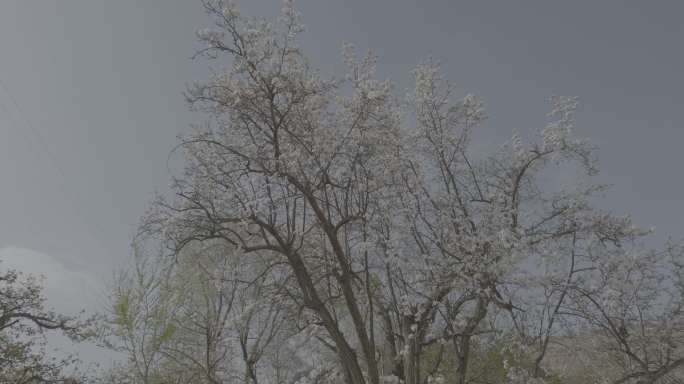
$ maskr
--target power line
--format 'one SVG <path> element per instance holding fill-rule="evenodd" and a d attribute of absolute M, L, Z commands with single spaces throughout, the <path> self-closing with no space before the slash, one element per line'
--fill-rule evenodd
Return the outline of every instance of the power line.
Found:
<path fill-rule="evenodd" d="M 40 133 L 25 116 L 17 101 L 9 91 L 1 77 L 0 79 L 0 88 L 2 88 L 3 92 L 14 106 L 14 108 L 26 127 L 31 131 L 39 145 L 42 147 L 44 154 L 52 165 L 58 173 L 62 180 L 66 180 L 66 175 L 60 166 L 56 156 L 52 152 Z M 3 108 L 10 116 L 10 118 L 14 120 L 12 115 L 3 104 Z"/>
<path fill-rule="evenodd" d="M 57 188 L 61 190 L 70 205 L 84 225 L 91 227 L 102 234 L 106 233 L 97 222 L 88 220 L 76 196 L 82 192 L 78 191 L 73 191 L 73 188 L 68 188 L 66 184 L 67 179 L 66 174 L 60 166 L 58 160 L 39 131 L 33 126 L 24 113 L 17 101 L 8 90 L 4 82 L 0 78 L 0 87 L 6 95 L 13 105 L 16 112 L 23 123 L 32 133 L 42 150 L 46 161 L 50 162 L 60 177 Z M 9 112 L 3 103 L 0 103 L 1 108 L 6 111 L 10 119 L 16 122 L 13 114 Z M 20 131 L 27 139 L 30 145 L 31 140 L 22 132 L 20 127 L 17 127 Z M 91 231 L 90 235 L 97 239 Z M 73 194 L 68 191 L 72 189 Z"/>

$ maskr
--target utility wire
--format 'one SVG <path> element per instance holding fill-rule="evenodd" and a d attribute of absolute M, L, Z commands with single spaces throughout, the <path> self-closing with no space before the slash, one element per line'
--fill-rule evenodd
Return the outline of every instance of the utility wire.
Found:
<path fill-rule="evenodd" d="M 58 183 L 58 187 L 65 196 L 63 197 L 70 201 L 73 210 L 83 224 L 86 226 L 94 229 L 102 234 L 106 233 L 96 221 L 88 220 L 77 198 L 79 191 L 73 191 L 73 188 L 67 188 L 66 182 L 67 178 L 65 173 L 60 165 L 58 160 L 39 131 L 33 126 L 24 113 L 17 101 L 9 91 L 0 77 L 0 87 L 13 105 L 16 113 L 33 135 L 38 143 L 42 148 L 43 155 L 45 155 L 45 159 L 52 164 L 51 167 L 57 172 L 60 179 Z M 0 102 L 2 108 L 14 123 L 17 121 L 4 104 Z M 24 131 L 17 124 L 13 124 L 28 141 L 31 146 L 31 141 Z M 91 231 L 90 235 L 97 239 Z M 73 193 L 69 193 L 71 189 Z"/>
<path fill-rule="evenodd" d="M 56 157 L 52 152 L 40 133 L 31 123 L 26 117 L 18 103 L 11 93 L 8 90 L 3 80 L 0 77 L 0 87 L 11 103 L 13 104 L 14 108 L 26 127 L 31 131 L 39 145 L 41 146 L 44 154 L 62 179 L 62 180 L 66 180 L 66 174 L 59 165 L 59 163 Z M 15 119 L 3 104 L 3 110 L 5 110 L 11 119 Z M 21 128 L 19 128 L 20 132 Z"/>

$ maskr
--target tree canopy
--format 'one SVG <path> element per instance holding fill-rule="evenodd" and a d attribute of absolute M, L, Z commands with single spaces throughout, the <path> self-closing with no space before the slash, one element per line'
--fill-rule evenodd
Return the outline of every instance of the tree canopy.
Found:
<path fill-rule="evenodd" d="M 143 219 L 138 243 L 159 247 L 163 257 L 139 257 L 115 293 L 110 324 L 130 362 L 116 373 L 135 383 L 407 383 L 552 383 L 579 377 L 586 382 L 653 383 L 673 374 L 684 362 L 682 351 L 683 260 L 680 246 L 674 242 L 653 250 L 643 244 L 650 231 L 637 228 L 628 216 L 617 216 L 595 205 L 607 188 L 591 183 L 598 170 L 594 146 L 573 134 L 577 98 L 552 96 L 548 123 L 527 140 L 517 134 L 493 153 L 473 153 L 471 139 L 487 118 L 482 100 L 470 94 L 459 95 L 442 74 L 439 64 L 429 58 L 412 71 L 413 88 L 405 95 L 399 94 L 390 80 L 377 79 L 375 54 L 358 55 L 351 44 L 344 45 L 342 56 L 347 73 L 330 79 L 311 66 L 297 40 L 304 27 L 292 2 L 286 1 L 277 23 L 242 16 L 232 1 L 203 1 L 215 25 L 197 33 L 204 46 L 196 56 L 226 61 L 227 68 L 190 87 L 186 94 L 190 105 L 208 118 L 181 139 L 179 146 L 185 156 L 185 170 L 173 180 L 174 197 L 157 199 Z M 588 177 L 564 189 L 544 182 L 544 177 L 567 167 L 581 171 Z M 564 354 L 586 358 L 571 371 L 557 359 Z"/>
<path fill-rule="evenodd" d="M 82 340 L 91 335 L 88 326 L 91 320 L 82 320 L 60 314 L 45 308 L 45 298 L 42 292 L 43 288 L 39 279 L 31 275 L 25 275 L 13 269 L 1 269 L 0 274 L 0 382 L 16 384 L 69 383 L 83 377 L 84 373 L 78 370 L 78 359 L 74 356 L 53 357 L 47 353 L 46 346 L 45 331 L 51 331 L 63 333 L 73 340 Z"/>

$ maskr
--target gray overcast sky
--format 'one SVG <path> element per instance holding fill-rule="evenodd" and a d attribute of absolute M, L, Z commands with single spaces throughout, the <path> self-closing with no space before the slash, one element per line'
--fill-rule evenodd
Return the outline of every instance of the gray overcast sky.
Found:
<path fill-rule="evenodd" d="M 112 268 L 128 259 L 130 238 L 154 191 L 164 191 L 168 184 L 167 157 L 179 134 L 200 118 L 188 112 L 181 94 L 187 82 L 203 79 L 211 63 L 188 59 L 197 47 L 193 31 L 209 24 L 198 0 L 1 0 L 0 5 L 0 79 L 6 89 L 0 89 L 0 245 L 6 258 L 21 259 L 19 249 L 31 250 L 84 275 L 107 279 Z M 408 71 L 430 54 L 441 62 L 448 77 L 463 93 L 471 92 L 485 98 L 490 119 L 479 135 L 500 145 L 512 131 L 539 127 L 544 123 L 550 94 L 580 96 L 582 104 L 577 123 L 578 135 L 592 138 L 601 148 L 601 181 L 615 185 L 606 204 L 617 212 L 631 212 L 639 224 L 657 227 L 659 238 L 684 236 L 683 122 L 681 112 L 684 105 L 684 22 L 684 2 L 677 0 L 640 1 L 578 0 L 571 1 L 401 0 L 299 0 L 307 30 L 303 46 L 325 74 L 341 68 L 340 49 L 342 41 L 355 42 L 360 49 L 372 48 L 380 55 L 379 74 L 396 79 L 400 87 L 407 87 Z M 279 0 L 253 0 L 239 2 L 245 14 L 273 16 L 280 10 Z"/>

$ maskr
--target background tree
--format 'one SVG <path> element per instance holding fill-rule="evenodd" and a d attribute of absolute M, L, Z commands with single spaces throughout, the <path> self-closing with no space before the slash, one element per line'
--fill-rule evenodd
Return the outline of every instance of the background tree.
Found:
<path fill-rule="evenodd" d="M 175 330 L 175 325 L 172 321 L 173 314 L 178 310 L 180 301 L 179 292 L 169 289 L 171 282 L 166 263 L 153 263 L 150 259 L 143 257 L 141 249 L 136 247 L 132 264 L 130 269 L 117 275 L 109 309 L 101 335 L 103 344 L 126 357 L 126 362 L 111 372 L 112 379 L 116 381 L 147 384 L 164 382 L 170 372 L 162 371 L 160 366 L 163 356 L 162 347 L 170 338 Z"/>
<path fill-rule="evenodd" d="M 107 346 L 123 355 L 126 361 L 108 373 L 104 382 L 158 383 L 291 382 L 293 377 L 307 373 L 312 367 L 300 361 L 292 350 L 302 348 L 303 341 L 293 340 L 300 331 L 293 322 L 294 317 L 287 300 L 282 300 L 286 289 L 278 274 L 237 257 L 226 257 L 234 253 L 233 247 L 217 242 L 207 242 L 186 247 L 174 260 L 146 254 L 137 246 L 130 270 L 118 276 L 110 305 L 110 314 L 102 325 Z"/>
<path fill-rule="evenodd" d="M 60 332 L 75 341 L 83 340 L 91 335 L 90 320 L 83 320 L 59 314 L 45 307 L 45 298 L 42 292 L 43 288 L 39 279 L 31 275 L 25 275 L 13 269 L 1 269 L 0 274 L 0 382 L 16 384 L 51 383 L 69 383 L 84 379 L 87 373 L 78 371 L 78 359 L 74 356 L 59 357 L 48 355 L 46 347 L 46 332 Z"/>

